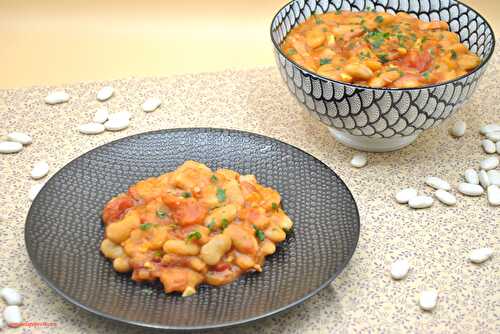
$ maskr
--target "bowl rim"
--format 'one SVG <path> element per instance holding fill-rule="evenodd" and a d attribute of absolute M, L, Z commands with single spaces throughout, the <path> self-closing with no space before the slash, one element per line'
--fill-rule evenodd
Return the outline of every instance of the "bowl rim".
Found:
<path fill-rule="evenodd" d="M 47 276 L 42 271 L 38 264 L 35 264 L 32 259 L 32 249 L 28 244 L 27 229 L 32 223 L 28 224 L 36 198 L 31 205 L 25 218 L 25 225 L 23 230 L 25 246 L 28 258 L 38 277 L 54 291 L 64 300 L 84 311 L 102 318 L 138 328 L 158 330 L 163 330 L 169 332 L 180 332 L 207 331 L 219 329 L 226 329 L 251 324 L 259 320 L 275 316 L 289 310 L 301 304 L 312 297 L 331 284 L 348 266 L 359 245 L 361 233 L 361 217 L 358 204 L 351 190 L 337 172 L 320 159 L 297 146 L 286 142 L 277 138 L 254 132 L 230 128 L 208 127 L 178 127 L 146 131 L 133 134 L 104 143 L 80 154 L 63 165 L 46 183 L 54 183 L 55 177 L 59 174 L 67 167 L 82 157 L 89 155 L 100 149 L 112 146 L 118 142 L 138 138 L 142 136 L 161 134 L 167 134 L 179 132 L 199 132 L 203 131 L 221 133 L 228 132 L 232 134 L 243 135 L 247 135 L 272 141 L 289 146 L 314 159 L 321 165 L 327 168 L 332 174 L 347 191 L 347 196 L 353 201 L 356 214 L 355 221 L 357 232 L 354 237 L 355 241 L 352 249 L 347 256 L 344 264 L 331 275 L 328 279 L 308 293 L 304 295 L 300 298 L 286 305 L 252 317 L 224 323 L 210 325 L 180 326 L 175 326 L 144 322 L 140 320 L 131 320 L 104 312 L 74 298 L 68 294 Z"/>
<path fill-rule="evenodd" d="M 331 79 L 313 72 L 298 64 L 286 56 L 273 36 L 273 25 L 279 13 L 286 8 L 290 6 L 298 0 L 291 0 L 281 7 L 272 18 L 270 28 L 270 37 L 275 49 L 287 60 L 302 71 L 307 73 L 312 76 L 326 81 L 350 87 L 356 89 L 383 91 L 412 91 L 424 89 L 429 89 L 453 83 L 462 79 L 466 78 L 475 73 L 485 66 L 487 65 L 494 53 L 496 44 L 496 39 L 494 31 L 490 24 L 482 14 L 470 6 L 458 0 L 453 0 L 457 5 L 462 5 L 468 9 L 468 11 L 474 11 L 484 22 L 490 30 L 492 35 L 492 45 L 490 53 L 486 57 L 480 64 L 479 66 L 472 71 L 456 78 L 439 83 L 418 87 L 404 88 L 372 87 L 353 84 Z M 407 13 L 406 11 L 399 11 Z"/>

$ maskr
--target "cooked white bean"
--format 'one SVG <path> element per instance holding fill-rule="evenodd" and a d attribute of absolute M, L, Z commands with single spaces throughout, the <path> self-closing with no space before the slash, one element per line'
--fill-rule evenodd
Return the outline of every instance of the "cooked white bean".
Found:
<path fill-rule="evenodd" d="M 478 174 L 479 179 L 479 183 L 485 190 L 490 184 L 489 177 L 486 171 L 482 170 L 480 170 Z"/>
<path fill-rule="evenodd" d="M 34 179 L 38 179 L 42 178 L 48 174 L 49 170 L 49 166 L 47 162 L 43 161 L 39 161 L 35 163 L 31 172 L 31 177 Z"/>
<path fill-rule="evenodd" d="M 80 133 L 84 134 L 91 135 L 99 134 L 105 131 L 105 126 L 103 125 L 104 124 L 91 122 L 92 123 L 89 123 L 81 124 L 78 129 Z"/>
<path fill-rule="evenodd" d="M 99 101 L 103 102 L 107 100 L 113 95 L 114 91 L 113 87 L 111 86 L 103 86 L 98 92 L 96 97 L 98 101 Z"/>
<path fill-rule="evenodd" d="M 426 178 L 425 183 L 429 186 L 435 189 L 451 190 L 451 188 L 450 184 L 446 181 L 442 179 L 437 177 L 430 176 Z"/>
<path fill-rule="evenodd" d="M 458 191 L 463 194 L 469 196 L 479 196 L 483 194 L 484 193 L 484 189 L 479 185 L 472 184 L 466 183 L 460 183 L 458 186 Z"/>
<path fill-rule="evenodd" d="M 23 145 L 28 145 L 32 143 L 32 138 L 29 134 L 20 132 L 12 132 L 7 135 L 7 137 L 8 141 L 17 142 L 22 144 Z"/>
<path fill-rule="evenodd" d="M 23 298 L 21 294 L 20 294 L 15 290 L 11 288 L 2 288 L 0 291 L 0 298 L 1 296 L 8 305 L 21 305 L 23 300 Z"/>
<path fill-rule="evenodd" d="M 451 206 L 455 205 L 457 201 L 455 196 L 452 194 L 442 189 L 440 189 L 435 192 L 435 197 L 441 202 L 447 205 Z"/>
<path fill-rule="evenodd" d="M 485 170 L 486 171 L 493 169 L 494 169 L 498 166 L 500 162 L 498 157 L 496 156 L 491 156 L 481 161 L 480 164 L 481 169 Z"/>
<path fill-rule="evenodd" d="M 479 184 L 479 180 L 478 173 L 473 169 L 468 169 L 464 172 L 464 176 L 467 183 L 474 184 Z"/>
<path fill-rule="evenodd" d="M 350 163 L 353 167 L 360 168 L 364 167 L 367 163 L 367 155 L 364 153 L 355 153 Z"/>
<path fill-rule="evenodd" d="M 500 131 L 500 124 L 489 124 L 480 128 L 480 133 L 484 135 L 485 135 L 490 132 L 496 131 Z"/>
<path fill-rule="evenodd" d="M 488 132 L 486 135 L 486 137 L 490 140 L 494 142 L 496 142 L 500 141 L 500 131 L 491 131 L 493 132 Z"/>
<path fill-rule="evenodd" d="M 119 131 L 125 129 L 129 126 L 129 120 L 126 118 L 111 118 L 103 124 L 106 130 L 113 131 Z"/>
<path fill-rule="evenodd" d="M 144 112 L 151 112 L 157 109 L 161 104 L 161 100 L 158 98 L 154 97 L 150 97 L 145 100 L 142 106 Z"/>
<path fill-rule="evenodd" d="M 51 92 L 46 96 L 45 101 L 47 104 L 52 105 L 63 103 L 69 101 L 70 97 L 68 93 L 64 91 L 54 91 L 52 92 Z"/>
<path fill-rule="evenodd" d="M 460 120 L 460 121 L 455 122 L 451 129 L 450 130 L 451 135 L 458 138 L 458 137 L 462 137 L 465 133 L 466 129 L 466 124 L 465 122 Z"/>
<path fill-rule="evenodd" d="M 29 191 L 28 198 L 29 196 L 30 201 L 33 201 L 36 197 L 42 188 L 43 188 L 44 184 L 45 183 L 40 183 L 42 184 L 36 184 L 31 187 Z"/>
<path fill-rule="evenodd" d="M 22 321 L 23 320 L 21 314 L 19 306 L 15 305 L 8 305 L 4 310 L 3 315 L 4 319 L 9 326 L 10 327 L 17 327 Z"/>
<path fill-rule="evenodd" d="M 491 206 L 499 206 L 500 204 L 500 190 L 499 186 L 495 185 L 489 185 L 487 189 L 487 197 L 488 201 Z"/>
<path fill-rule="evenodd" d="M 109 113 L 107 108 L 103 107 L 101 108 L 99 108 L 95 113 L 93 118 L 93 122 L 102 124 L 108 119 Z"/>
<path fill-rule="evenodd" d="M 469 255 L 469 260 L 474 263 L 479 264 L 484 262 L 490 258 L 493 254 L 493 249 L 488 247 L 485 248 L 475 249 L 470 252 Z"/>
<path fill-rule="evenodd" d="M 21 143 L 9 141 L 2 141 L 4 142 L 0 142 L 0 153 L 4 154 L 15 153 L 19 152 L 23 149 L 23 145 Z"/>
<path fill-rule="evenodd" d="M 436 306 L 438 297 L 438 293 L 435 289 L 431 289 L 431 290 L 422 291 L 420 294 L 419 303 L 420 308 L 423 310 L 428 311 L 432 311 Z"/>
<path fill-rule="evenodd" d="M 488 139 L 485 139 L 481 141 L 481 145 L 485 153 L 491 154 L 496 152 L 496 147 L 494 142 Z"/>
<path fill-rule="evenodd" d="M 410 199 L 411 198 L 417 196 L 417 190 L 413 188 L 405 188 L 396 193 L 395 198 L 398 203 L 403 204 L 407 204 Z"/>
<path fill-rule="evenodd" d="M 488 178 L 490 182 L 490 184 L 500 186 L 500 171 L 495 170 L 491 170 L 487 172 Z"/>
<path fill-rule="evenodd" d="M 434 201 L 433 201 L 432 197 L 421 195 L 423 196 L 416 196 L 409 199 L 408 205 L 412 208 L 416 209 L 420 209 L 427 208 L 432 206 Z"/>
<path fill-rule="evenodd" d="M 391 272 L 391 277 L 396 280 L 400 280 L 406 277 L 408 273 L 410 267 L 408 261 L 403 259 L 394 262 L 391 266 L 390 274 Z"/>

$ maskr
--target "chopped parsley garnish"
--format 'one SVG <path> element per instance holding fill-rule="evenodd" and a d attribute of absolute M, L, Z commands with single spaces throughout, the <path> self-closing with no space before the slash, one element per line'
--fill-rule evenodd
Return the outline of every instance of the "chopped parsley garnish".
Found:
<path fill-rule="evenodd" d="M 331 63 L 331 58 L 321 58 L 320 61 L 320 65 L 332 64 Z"/>
<path fill-rule="evenodd" d="M 278 210 L 278 206 L 276 202 L 275 204 L 274 201 L 271 206 L 272 208 L 272 210 L 277 211 Z"/>
<path fill-rule="evenodd" d="M 385 53 L 380 53 L 382 54 L 377 54 L 377 56 L 382 63 L 384 64 L 388 62 L 389 62 L 388 55 Z"/>
<path fill-rule="evenodd" d="M 190 192 L 184 192 L 180 195 L 184 198 L 190 198 L 192 196 Z"/>
<path fill-rule="evenodd" d="M 192 231 L 194 232 L 190 232 L 187 237 L 187 241 L 190 241 L 194 239 L 198 240 L 202 237 L 200 232 L 198 231 Z"/>
<path fill-rule="evenodd" d="M 366 52 L 362 51 L 358 56 L 361 61 L 368 59 L 370 57 L 370 53 L 368 52 Z"/>
<path fill-rule="evenodd" d="M 315 23 L 317 24 L 321 24 L 325 22 L 319 18 L 315 18 Z"/>
<path fill-rule="evenodd" d="M 376 16 L 375 21 L 377 24 L 381 24 L 384 20 L 385 19 L 381 16 Z"/>
<path fill-rule="evenodd" d="M 365 38 L 366 41 L 371 44 L 373 48 L 378 49 L 384 43 L 385 39 L 389 38 L 390 34 L 386 32 L 376 31 L 370 31 L 372 32 L 368 32 Z"/>
<path fill-rule="evenodd" d="M 226 200 L 226 194 L 225 190 L 221 188 L 217 188 L 216 195 L 217 198 L 219 202 L 222 202 Z"/>
<path fill-rule="evenodd" d="M 297 51 L 296 50 L 292 48 L 293 49 L 289 49 L 287 53 L 288 55 L 292 55 L 297 53 Z M 212 175 L 210 178 L 211 182 L 215 183 L 216 181 L 217 183 L 218 179 L 216 175 Z"/>
<path fill-rule="evenodd" d="M 157 217 L 161 219 L 164 219 L 166 216 L 166 212 L 160 209 L 159 208 L 156 212 Z"/>
<path fill-rule="evenodd" d="M 322 29 L 323 32 L 328 32 L 328 28 L 325 27 L 323 28 Z"/>
<path fill-rule="evenodd" d="M 456 51 L 455 50 L 451 50 L 451 59 L 456 60 L 458 56 Z"/>
<path fill-rule="evenodd" d="M 215 219 L 212 219 L 208 225 L 207 226 L 211 232 L 215 227 L 216 223 Z"/>
<path fill-rule="evenodd" d="M 265 235 L 263 231 L 258 228 L 254 225 L 253 226 L 255 230 L 255 235 L 260 241 L 264 241 L 265 237 Z"/>
<path fill-rule="evenodd" d="M 229 224 L 229 221 L 225 218 L 224 217 L 221 221 L 221 226 L 223 230 L 227 228 Z"/>
<path fill-rule="evenodd" d="M 156 251 L 155 253 L 154 251 L 154 256 L 157 257 L 161 257 L 162 256 L 162 252 L 160 251 Z"/>
<path fill-rule="evenodd" d="M 422 75 L 426 80 L 429 80 L 429 75 L 431 74 L 427 71 L 425 72 L 423 72 Z"/>
<path fill-rule="evenodd" d="M 145 231 L 151 228 L 152 226 L 153 228 L 153 224 L 149 223 L 146 223 L 142 224 L 139 226 L 141 230 Z"/>

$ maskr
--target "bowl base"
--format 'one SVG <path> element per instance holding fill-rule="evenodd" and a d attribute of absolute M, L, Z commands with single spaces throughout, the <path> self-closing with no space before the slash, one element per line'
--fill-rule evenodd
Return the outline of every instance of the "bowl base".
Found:
<path fill-rule="evenodd" d="M 385 138 L 369 138 L 361 136 L 356 136 L 339 129 L 329 128 L 330 132 L 335 138 L 338 141 L 344 145 L 358 150 L 370 152 L 386 152 L 398 150 L 409 145 L 416 140 L 418 135 L 414 135 L 401 137 Z"/>

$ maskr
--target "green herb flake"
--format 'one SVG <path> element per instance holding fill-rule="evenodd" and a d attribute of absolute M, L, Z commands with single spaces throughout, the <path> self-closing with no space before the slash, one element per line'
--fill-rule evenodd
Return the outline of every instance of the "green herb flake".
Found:
<path fill-rule="evenodd" d="M 153 228 L 153 224 L 149 223 L 146 223 L 142 224 L 139 226 L 142 231 L 144 231 L 149 230 L 152 226 Z"/>
<path fill-rule="evenodd" d="M 156 216 L 161 219 L 164 219 L 166 216 L 166 212 L 160 209 L 159 208 L 156 212 Z"/>
<path fill-rule="evenodd" d="M 190 192 L 184 192 L 180 195 L 184 198 L 190 198 L 192 196 Z"/>
<path fill-rule="evenodd" d="M 187 237 L 187 241 L 190 241 L 194 239 L 198 240 L 202 237 L 200 232 L 198 231 L 192 231 L 194 232 L 190 232 Z"/>
<path fill-rule="evenodd" d="M 458 56 L 456 51 L 455 50 L 451 50 L 451 59 L 456 60 Z"/>
<path fill-rule="evenodd" d="M 275 204 L 274 201 L 271 206 L 272 208 L 272 210 L 277 211 L 278 210 L 278 206 L 276 202 Z"/>
<path fill-rule="evenodd" d="M 383 17 L 379 15 L 380 16 L 376 16 L 375 21 L 378 25 L 379 24 L 383 23 L 384 19 Z"/>
<path fill-rule="evenodd" d="M 331 58 L 321 58 L 320 61 L 320 65 L 332 64 L 331 63 Z"/>
<path fill-rule="evenodd" d="M 422 75 L 426 80 L 429 80 L 430 73 L 427 71 L 425 72 L 423 72 Z"/>
<path fill-rule="evenodd" d="M 154 256 L 157 257 L 161 257 L 162 256 L 162 252 L 160 251 L 156 251 L 155 253 L 154 251 Z"/>
<path fill-rule="evenodd" d="M 294 49 L 292 48 L 288 50 L 287 53 L 290 56 L 295 54 L 298 52 Z M 216 175 L 215 174 L 210 177 L 211 182 L 214 183 L 218 181 L 218 179 Z"/>
<path fill-rule="evenodd" d="M 221 226 L 223 230 L 227 228 L 229 224 L 229 221 L 225 218 L 224 217 L 221 221 Z"/>
<path fill-rule="evenodd" d="M 385 53 L 380 53 L 382 54 L 377 54 L 377 56 L 382 63 L 384 64 L 388 62 L 389 62 L 388 55 Z"/>
<path fill-rule="evenodd" d="M 315 18 L 315 22 L 317 25 L 322 24 L 325 22 L 323 20 L 319 18 Z"/>
<path fill-rule="evenodd" d="M 325 27 L 323 28 L 322 29 L 323 32 L 328 32 L 328 28 Z"/>
<path fill-rule="evenodd" d="M 216 196 L 219 202 L 224 202 L 226 199 L 226 194 L 225 190 L 221 188 L 217 188 L 216 192 Z"/>
<path fill-rule="evenodd" d="M 254 225 L 253 226 L 255 230 L 255 235 L 260 241 L 264 241 L 265 239 L 265 235 L 263 231 L 258 228 Z"/>
<path fill-rule="evenodd" d="M 212 230 L 213 232 L 213 230 L 215 227 L 216 223 L 215 219 L 212 219 L 208 225 L 207 226 L 211 232 Z"/>

